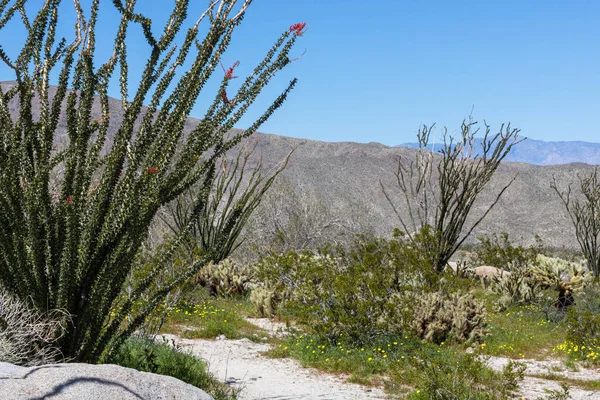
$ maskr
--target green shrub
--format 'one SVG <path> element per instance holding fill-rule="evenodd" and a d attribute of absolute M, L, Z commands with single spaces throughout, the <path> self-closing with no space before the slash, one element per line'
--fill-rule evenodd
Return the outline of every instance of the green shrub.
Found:
<path fill-rule="evenodd" d="M 308 251 L 297 253 L 292 251 L 279 255 L 273 254 L 261 260 L 257 265 L 257 277 L 266 288 L 252 296 L 255 302 L 263 301 L 262 309 L 268 309 L 270 305 L 269 298 L 274 298 L 275 294 L 281 298 L 290 298 L 286 303 L 286 307 L 297 314 L 301 320 L 314 328 L 316 332 L 332 339 L 343 333 L 356 342 L 368 341 L 374 336 L 389 330 L 390 321 L 387 317 L 390 298 L 393 293 L 399 293 L 399 274 L 390 254 L 390 242 L 381 239 L 357 240 L 353 248 L 349 251 L 338 249 L 334 251 L 324 250 L 317 254 Z"/>
<path fill-rule="evenodd" d="M 475 299 L 473 295 L 457 293 L 446 295 L 440 292 L 424 293 L 420 294 L 410 321 L 410 328 L 422 339 L 430 342 L 441 343 L 451 338 L 460 342 L 474 341 L 480 339 L 487 334 L 484 321 L 486 314 L 484 303 Z"/>
<path fill-rule="evenodd" d="M 256 275 L 260 288 L 254 289 L 251 299 L 261 314 L 270 315 L 281 304 L 320 335 L 335 341 L 341 334 L 354 343 L 364 343 L 372 341 L 376 336 L 397 334 L 405 330 L 415 314 L 415 305 L 422 294 L 444 289 L 448 293 L 456 291 L 463 279 L 449 274 L 439 274 L 435 272 L 427 246 L 432 243 L 430 229 L 425 229 L 414 236 L 419 242 L 408 241 L 398 230 L 392 240 L 358 238 L 350 249 L 336 248 L 325 248 L 316 254 L 307 251 L 300 253 L 271 254 L 261 259 L 256 265 Z M 458 340 L 468 340 L 477 330 L 480 309 L 463 296 L 451 297 L 460 300 L 465 309 L 449 308 L 453 323 L 449 329 Z"/>
<path fill-rule="evenodd" d="M 588 286 L 576 299 L 576 303 L 567 312 L 567 332 L 566 337 L 567 341 L 580 347 L 583 346 L 589 350 L 585 356 L 591 353 L 595 353 L 590 357 L 586 357 L 594 360 L 592 361 L 600 360 L 600 351 L 600 289 L 597 284 Z"/>
<path fill-rule="evenodd" d="M 482 359 L 472 354 L 458 354 L 453 357 L 449 357 L 448 353 L 440 353 L 424 347 L 410 360 L 416 371 L 416 376 L 412 378 L 415 382 L 417 389 L 408 396 L 410 400 L 454 400 L 458 399 L 465 400 L 506 400 L 514 398 L 514 393 L 523 377 L 525 365 L 510 361 L 501 373 L 495 372 L 485 365 Z"/>
<path fill-rule="evenodd" d="M 216 400 L 237 399 L 236 394 L 224 385 L 215 380 L 207 370 L 205 362 L 198 357 L 172 346 L 165 342 L 160 343 L 136 337 L 132 337 L 123 343 L 115 353 L 106 362 L 141 371 L 171 376 L 201 389 L 212 395 Z"/>
<path fill-rule="evenodd" d="M 535 263 L 537 255 L 542 251 L 543 245 L 540 237 L 535 235 L 535 244 L 528 247 L 520 245 L 516 246 L 511 243 L 507 232 L 502 232 L 499 236 L 495 233 L 491 236 L 485 235 L 478 238 L 480 245 L 475 248 L 472 262 L 478 265 L 486 265 L 493 266 L 500 269 L 512 271 L 515 268 L 524 268 L 531 264 Z"/>

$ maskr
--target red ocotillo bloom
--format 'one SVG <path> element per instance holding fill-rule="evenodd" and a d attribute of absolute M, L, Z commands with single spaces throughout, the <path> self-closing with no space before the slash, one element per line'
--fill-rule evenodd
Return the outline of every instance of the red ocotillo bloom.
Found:
<path fill-rule="evenodd" d="M 221 63 L 221 65 L 225 73 L 225 78 L 229 80 L 230 79 L 234 79 L 239 77 L 233 75 L 234 69 L 241 63 L 238 61 L 236 61 L 233 65 L 226 70 L 225 69 Z"/>
<path fill-rule="evenodd" d="M 303 31 L 306 26 L 306 22 L 302 22 L 304 23 L 297 23 L 290 26 L 290 32 L 296 32 L 294 33 L 298 36 L 303 34 L 304 33 Z"/>

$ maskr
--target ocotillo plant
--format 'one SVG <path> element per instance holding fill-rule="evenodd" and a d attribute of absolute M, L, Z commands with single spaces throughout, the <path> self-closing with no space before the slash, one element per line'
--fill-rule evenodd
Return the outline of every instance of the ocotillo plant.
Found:
<path fill-rule="evenodd" d="M 73 0 L 77 19 L 73 42 L 57 38 L 60 0 L 44 0 L 32 18 L 25 0 L 0 0 L 0 36 L 10 21 L 23 24 L 27 32 L 22 50 L 15 57 L 0 48 L 0 58 L 14 73 L 16 85 L 0 91 L 0 284 L 17 297 L 28 300 L 39 310 L 63 309 L 71 315 L 71 322 L 59 345 L 65 357 L 80 361 L 97 362 L 137 329 L 171 289 L 186 280 L 214 257 L 212 249 L 170 284 L 153 294 L 147 306 L 132 318 L 127 318 L 133 304 L 152 284 L 161 264 L 133 289 L 128 299 L 120 300 L 118 295 L 158 208 L 175 199 L 196 183 L 202 187 L 194 201 L 193 216 L 201 216 L 215 183 L 217 163 L 226 152 L 252 133 L 280 107 L 296 83 L 295 79 L 246 131 L 226 136 L 274 75 L 290 63 L 289 53 L 306 24 L 295 24 L 282 34 L 259 65 L 242 81 L 236 93 L 228 93 L 236 64 L 225 70 L 218 90 L 198 126 L 184 136 L 184 122 L 212 74 L 220 69 L 221 59 L 252 0 L 213 0 L 190 28 L 185 28 L 189 0 L 176 0 L 165 26 L 156 37 L 150 19 L 135 10 L 136 0 L 112 0 L 112 6 L 120 16 L 110 58 L 99 64 L 102 52 L 96 47 L 100 0 L 93 0 L 85 11 L 79 0 Z M 128 73 L 128 34 L 134 29 L 140 29 L 150 51 L 135 92 L 129 90 L 131 83 Z M 111 115 L 108 93 L 114 74 L 119 81 L 122 119 Z M 190 224 L 162 255 L 167 261 L 195 220 L 191 218 Z M 59 121 L 65 115 L 68 141 L 59 144 Z M 225 243 L 236 218 L 221 227 L 218 236 Z M 11 116 L 9 104 L 18 104 L 18 116 Z M 200 35 L 200 24 L 208 23 L 205 37 Z M 182 31 L 183 40 L 176 46 L 177 33 Z M 114 137 L 109 137 L 110 128 L 116 126 Z M 144 47 L 136 44 L 136 53 Z"/>
<path fill-rule="evenodd" d="M 435 233 L 434 242 L 429 245 L 427 250 L 432 265 L 437 272 L 443 271 L 452 255 L 498 202 L 501 196 L 514 180 L 514 178 L 499 190 L 493 202 L 486 207 L 484 212 L 471 223 L 467 224 L 467 219 L 478 196 L 489 182 L 502 161 L 514 146 L 522 140 L 518 137 L 519 130 L 502 125 L 498 133 L 490 136 L 490 128 L 486 123 L 480 153 L 476 153 L 475 136 L 479 130 L 476 126 L 476 122 L 470 120 L 462 122 L 461 131 L 456 137 L 448 135 L 444 128 L 439 158 L 435 157 L 430 149 L 430 138 L 433 127 L 423 126 L 418 133 L 419 148 L 414 161 L 405 164 L 400 160 L 395 174 L 397 184 L 404 199 L 399 202 L 395 202 L 382 184 L 382 190 L 397 216 L 404 231 L 415 244 L 415 233 L 425 228 Z M 407 210 L 408 217 L 400 211 Z"/>
<path fill-rule="evenodd" d="M 559 189 L 555 176 L 549 185 L 557 193 L 564 205 L 571 219 L 580 248 L 587 261 L 587 267 L 593 274 L 596 277 L 600 276 L 600 179 L 598 175 L 598 167 L 596 167 L 588 175 L 578 176 L 579 181 L 580 197 L 571 192 L 573 191 L 570 183 L 564 191 Z"/>

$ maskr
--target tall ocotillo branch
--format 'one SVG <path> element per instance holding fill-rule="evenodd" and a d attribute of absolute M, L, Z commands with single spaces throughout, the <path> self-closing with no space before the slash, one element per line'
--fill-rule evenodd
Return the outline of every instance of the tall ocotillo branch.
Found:
<path fill-rule="evenodd" d="M 37 309 L 63 309 L 72 315 L 72 323 L 60 342 L 63 355 L 77 360 L 95 362 L 141 325 L 149 313 L 175 287 L 219 254 L 211 248 L 199 262 L 153 296 L 147 307 L 131 320 L 127 319 L 133 303 L 150 289 L 156 270 L 136 286 L 128 301 L 118 302 L 119 293 L 158 210 L 195 185 L 202 186 L 192 206 L 194 218 L 202 218 L 214 189 L 217 164 L 225 153 L 257 130 L 283 103 L 296 82 L 295 78 L 247 130 L 227 136 L 276 73 L 291 63 L 289 53 L 306 24 L 295 24 L 282 34 L 259 65 L 243 80 L 235 92 L 230 88 L 233 75 L 226 72 L 200 124 L 184 136 L 185 121 L 222 58 L 251 1 L 213 0 L 191 27 L 184 29 L 190 0 L 176 0 L 160 36 L 155 36 L 151 20 L 136 10 L 136 0 L 112 0 L 112 5 L 120 16 L 110 57 L 98 64 L 97 27 L 101 0 L 93 0 L 86 11 L 79 0 L 73 0 L 77 19 L 73 40 L 57 39 L 60 0 L 46 0 L 31 18 L 25 0 L 0 1 L 0 33 L 10 21 L 20 19 L 27 32 L 21 52 L 12 58 L 0 45 L 0 60 L 14 71 L 16 86 L 0 91 L 0 284 L 22 299 L 30 298 Z M 131 91 L 128 66 L 129 32 L 140 29 L 147 43 L 149 53 L 136 89 Z M 122 118 L 111 115 L 109 84 L 116 74 L 119 82 Z M 58 143 L 60 117 L 66 117 L 67 144 Z M 228 226 L 215 233 L 215 243 L 222 243 L 231 233 Z M 177 238 L 162 256 L 168 259 L 183 239 Z M 18 102 L 18 116 L 13 118 L 8 104 L 12 101 Z M 200 23 L 209 22 L 206 36 L 200 37 Z M 184 236 L 194 223 L 193 217 L 180 235 Z M 182 43 L 176 44 L 177 33 L 184 32 Z"/>

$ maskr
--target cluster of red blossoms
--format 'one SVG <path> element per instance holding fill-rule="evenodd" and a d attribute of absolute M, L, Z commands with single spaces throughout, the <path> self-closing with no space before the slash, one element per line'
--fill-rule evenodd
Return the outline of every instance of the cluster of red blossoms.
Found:
<path fill-rule="evenodd" d="M 155 173 L 159 172 L 159 169 L 155 167 L 151 167 L 146 170 L 147 173 Z"/>
<path fill-rule="evenodd" d="M 227 81 L 228 80 L 237 78 L 239 77 L 233 75 L 235 67 L 239 66 L 240 62 L 236 61 L 233 65 L 226 70 L 222 65 L 222 67 L 225 73 L 225 77 Z M 223 89 L 222 94 L 222 102 L 227 103 L 231 104 L 231 103 L 228 98 L 227 94 L 226 89 Z"/>
<path fill-rule="evenodd" d="M 304 23 L 297 23 L 290 26 L 290 32 L 295 32 L 296 35 L 299 36 L 303 34 L 304 33 L 303 31 L 306 26 L 306 22 L 302 22 Z"/>
<path fill-rule="evenodd" d="M 241 63 L 238 61 L 237 60 L 234 64 L 225 71 L 225 75 L 226 79 L 234 79 L 239 77 L 233 75 L 234 69 Z"/>

